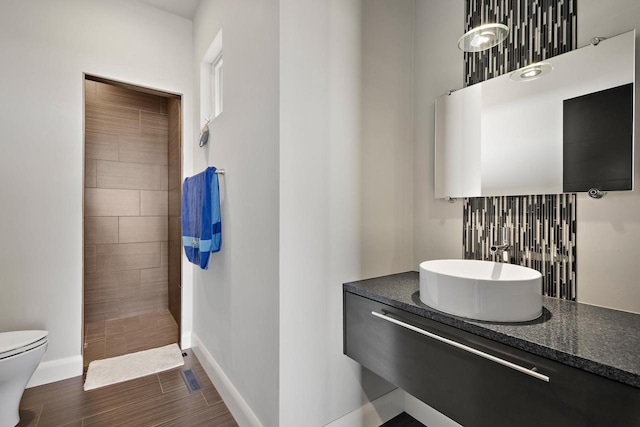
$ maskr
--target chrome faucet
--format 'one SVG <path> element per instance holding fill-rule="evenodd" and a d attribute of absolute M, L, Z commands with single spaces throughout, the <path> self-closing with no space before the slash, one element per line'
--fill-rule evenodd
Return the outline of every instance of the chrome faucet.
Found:
<path fill-rule="evenodd" d="M 505 225 L 502 229 L 502 244 L 495 244 L 490 247 L 491 254 L 500 256 L 501 255 L 498 259 L 499 262 L 509 262 L 509 257 L 508 250 L 511 248 L 509 236 L 509 229 Z"/>

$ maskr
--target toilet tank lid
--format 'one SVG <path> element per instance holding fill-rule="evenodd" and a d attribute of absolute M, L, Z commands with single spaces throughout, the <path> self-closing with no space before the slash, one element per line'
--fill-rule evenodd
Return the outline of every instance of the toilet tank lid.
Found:
<path fill-rule="evenodd" d="M 4 332 L 0 333 L 0 354 L 30 345 L 47 337 L 49 331 L 39 330 L 27 330 L 25 331 L 18 331 Z"/>

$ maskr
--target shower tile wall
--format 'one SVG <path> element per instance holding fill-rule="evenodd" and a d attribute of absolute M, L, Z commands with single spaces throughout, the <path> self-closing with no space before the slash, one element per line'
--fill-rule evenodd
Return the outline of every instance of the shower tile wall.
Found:
<path fill-rule="evenodd" d="M 128 317 L 146 313 L 167 310 L 168 259 L 168 110 L 166 98 L 85 79 L 85 177 L 84 234 L 85 251 L 84 278 L 85 323 Z"/>
<path fill-rule="evenodd" d="M 489 246 L 500 241 L 502 227 L 506 225 L 511 231 L 511 241 L 515 246 L 510 254 L 512 263 L 533 267 L 543 273 L 543 294 L 575 301 L 576 295 L 576 226 L 575 222 L 576 202 L 575 195 L 560 195 L 549 195 L 472 198 L 465 199 L 463 214 L 463 243 L 464 257 L 468 259 L 493 259 L 489 251 Z M 496 22 L 506 24 L 510 29 L 509 37 L 503 44 L 481 53 L 465 53 L 465 86 L 471 85 L 517 69 L 530 64 L 575 49 L 577 42 L 577 0 L 465 0 L 465 31 L 483 23 Z"/>
<path fill-rule="evenodd" d="M 169 128 L 168 167 L 168 202 L 169 228 L 168 242 L 169 246 L 168 273 L 168 308 L 177 324 L 181 325 L 181 270 L 182 250 L 181 213 L 182 163 L 181 114 L 180 99 L 168 99 Z"/>

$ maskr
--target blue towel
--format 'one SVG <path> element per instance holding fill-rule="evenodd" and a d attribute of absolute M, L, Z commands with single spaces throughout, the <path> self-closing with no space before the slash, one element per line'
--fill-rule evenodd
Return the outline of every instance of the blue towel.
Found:
<path fill-rule="evenodd" d="M 215 167 L 209 167 L 204 171 L 192 177 L 185 179 L 183 187 L 182 204 L 182 236 L 185 252 L 188 260 L 206 270 L 209 262 L 210 253 L 219 251 L 221 247 L 221 222 L 218 178 Z"/>

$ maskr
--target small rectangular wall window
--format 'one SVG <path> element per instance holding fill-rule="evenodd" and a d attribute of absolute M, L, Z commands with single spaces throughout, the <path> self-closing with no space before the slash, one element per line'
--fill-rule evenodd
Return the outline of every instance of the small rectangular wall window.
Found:
<path fill-rule="evenodd" d="M 212 84 L 211 83 L 212 91 L 212 106 L 213 118 L 217 117 L 223 112 L 223 57 L 221 52 L 216 58 L 212 64 L 211 70 Z"/>
<path fill-rule="evenodd" d="M 201 60 L 200 67 L 200 108 L 199 115 L 201 119 L 201 126 L 208 122 L 211 127 L 211 122 L 223 112 L 223 94 L 224 90 L 223 79 L 223 55 L 222 30 L 220 30 L 205 53 Z"/>

